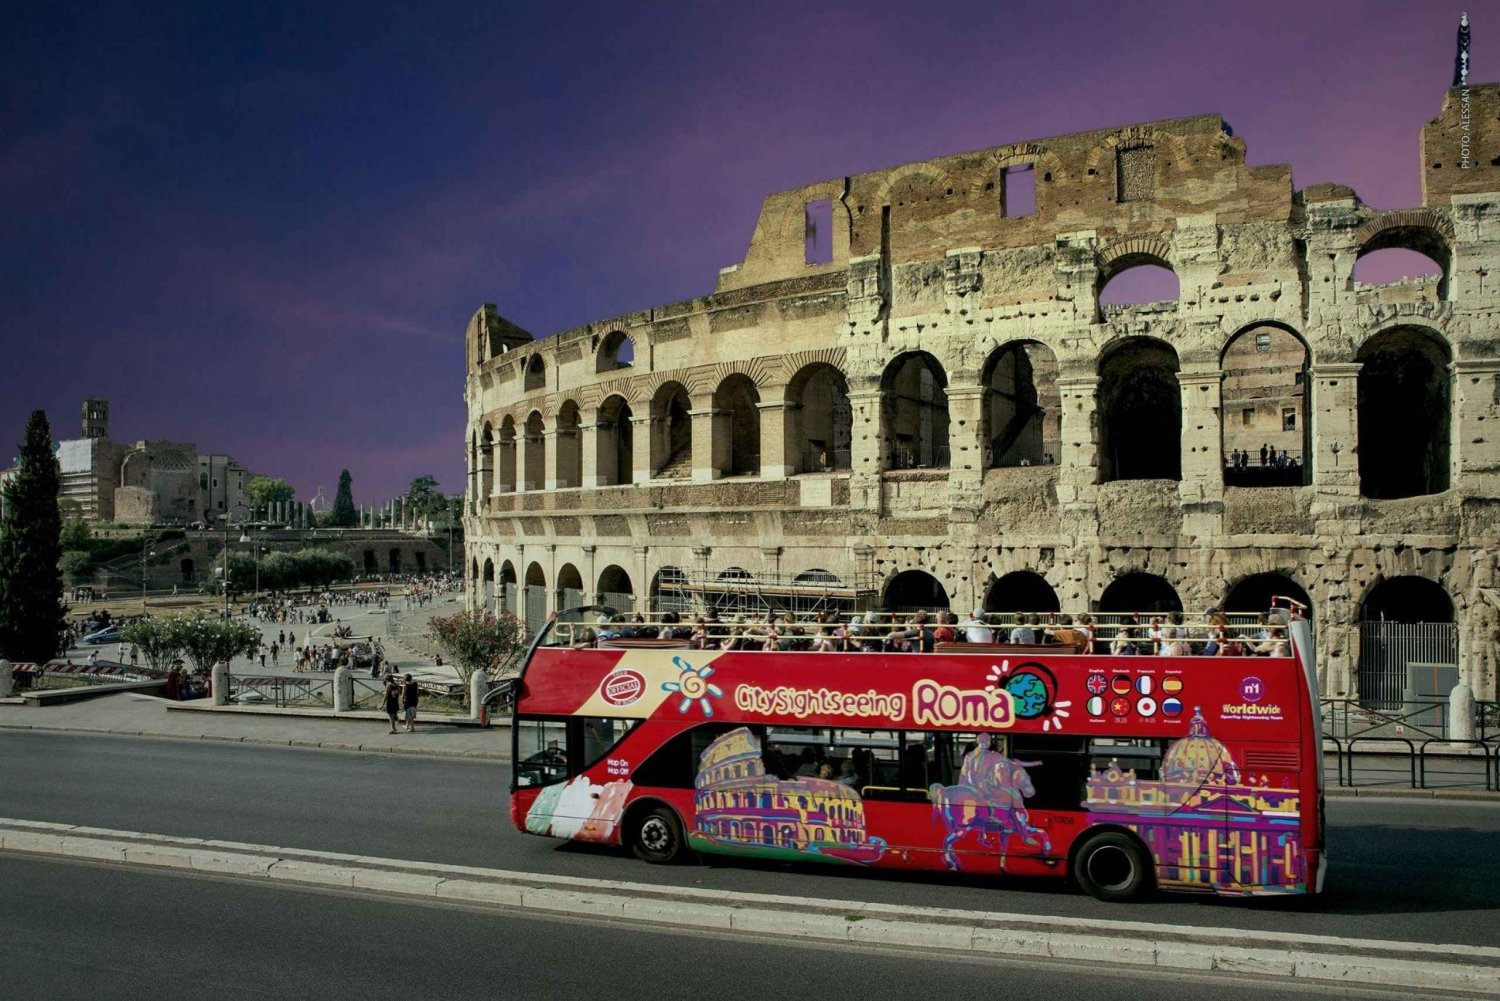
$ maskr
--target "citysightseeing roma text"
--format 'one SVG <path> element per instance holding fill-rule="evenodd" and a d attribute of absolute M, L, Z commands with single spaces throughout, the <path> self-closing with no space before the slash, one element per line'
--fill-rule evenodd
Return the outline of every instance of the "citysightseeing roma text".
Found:
<path fill-rule="evenodd" d="M 896 722 L 906 722 L 909 708 L 911 721 L 920 726 L 936 725 L 996 728 L 1009 728 L 1015 720 L 1012 696 L 1003 689 L 963 689 L 924 679 L 914 683 L 910 697 L 902 693 L 883 693 L 872 689 L 862 692 L 849 692 L 828 688 L 764 687 L 740 684 L 735 691 L 735 703 L 740 710 L 766 716 L 880 718 Z"/>

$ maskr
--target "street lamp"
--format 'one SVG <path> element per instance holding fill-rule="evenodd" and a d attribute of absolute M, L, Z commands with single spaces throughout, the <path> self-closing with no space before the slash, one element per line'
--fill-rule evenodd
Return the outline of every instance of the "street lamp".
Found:
<path fill-rule="evenodd" d="M 143 535 L 141 554 L 141 586 L 142 614 L 145 614 L 147 584 L 147 565 L 149 559 L 154 559 L 157 554 Z"/>
<path fill-rule="evenodd" d="M 231 517 L 234 510 L 238 508 L 244 508 L 248 514 L 250 509 L 242 502 L 238 502 L 222 514 L 224 534 L 222 554 L 222 583 L 224 595 L 223 617 L 226 622 L 230 617 L 230 579 L 229 552 Z"/>

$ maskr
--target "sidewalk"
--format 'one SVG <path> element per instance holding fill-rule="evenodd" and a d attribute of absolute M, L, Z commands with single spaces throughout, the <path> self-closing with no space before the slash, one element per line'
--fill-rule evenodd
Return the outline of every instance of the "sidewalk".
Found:
<path fill-rule="evenodd" d="M 485 729 L 472 725 L 429 722 L 418 717 L 417 732 L 391 734 L 383 713 L 359 713 L 336 718 L 320 712 L 267 714 L 253 709 L 203 707 L 206 711 L 173 711 L 168 708 L 185 706 L 152 696 L 124 693 L 67 705 L 38 707 L 0 703 L 0 730 L 33 730 L 157 737 L 171 739 L 224 741 L 252 744 L 503 760 L 510 759 L 510 730 L 507 725 Z"/>

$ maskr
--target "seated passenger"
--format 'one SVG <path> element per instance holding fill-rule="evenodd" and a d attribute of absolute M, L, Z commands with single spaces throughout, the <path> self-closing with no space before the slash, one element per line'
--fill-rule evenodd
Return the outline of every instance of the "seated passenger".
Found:
<path fill-rule="evenodd" d="M 953 625 L 954 617 L 950 611 L 938 611 L 937 616 L 937 625 L 933 632 L 933 643 L 949 643 L 955 641 L 955 632 Z"/>
<path fill-rule="evenodd" d="M 836 648 L 833 637 L 829 635 L 827 626 L 821 626 L 813 638 L 811 648 L 812 652 L 834 652 Z"/>
<path fill-rule="evenodd" d="M 1049 626 L 1043 633 L 1054 642 L 1061 645 L 1082 645 L 1084 641 L 1084 635 L 1074 628 L 1073 617 L 1069 614 L 1061 614 L 1058 626 Z"/>
<path fill-rule="evenodd" d="M 1010 643 L 1030 645 L 1036 643 L 1036 636 L 1034 630 L 1029 626 L 1027 614 L 1018 612 L 1015 618 L 1017 625 L 1010 630 L 1008 639 Z"/>
<path fill-rule="evenodd" d="M 836 781 L 841 785 L 855 787 L 861 784 L 860 778 L 853 758 L 843 760 L 840 773 Z"/>
<path fill-rule="evenodd" d="M 1133 629 L 1128 626 L 1122 626 L 1118 631 L 1111 644 L 1111 653 L 1117 656 L 1137 655 L 1138 651 Z"/>
<path fill-rule="evenodd" d="M 971 643 L 994 643 L 994 635 L 984 618 L 984 610 L 975 608 L 971 613 L 970 618 L 963 623 L 965 641 Z"/>

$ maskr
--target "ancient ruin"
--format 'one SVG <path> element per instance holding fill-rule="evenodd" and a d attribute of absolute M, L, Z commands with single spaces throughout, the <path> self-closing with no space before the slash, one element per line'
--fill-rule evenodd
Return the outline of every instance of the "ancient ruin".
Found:
<path fill-rule="evenodd" d="M 1500 83 L 1449 89 L 1439 116 L 1421 129 L 1422 205 L 1378 211 L 1337 183 L 1294 189 L 1289 165 L 1246 166 L 1246 144 L 1215 114 L 1016 143 L 817 183 L 767 197 L 743 262 L 722 269 L 713 294 L 595 322 L 540 340 L 484 305 L 467 329 L 467 574 L 472 604 L 507 603 L 534 624 L 555 608 L 600 598 L 628 608 L 723 602 L 725 607 L 980 607 L 992 610 L 1262 609 L 1272 593 L 1305 598 L 1315 609 L 1325 694 L 1397 700 L 1411 663 L 1458 664 L 1480 698 L 1495 698 L 1500 520 Z M 1436 264 L 1434 277 L 1378 285 L 1355 280 L 1356 262 L 1388 247 L 1418 251 Z M 1168 269 L 1177 293 L 1164 301 L 1109 306 L 1105 287 L 1141 266 Z"/>

